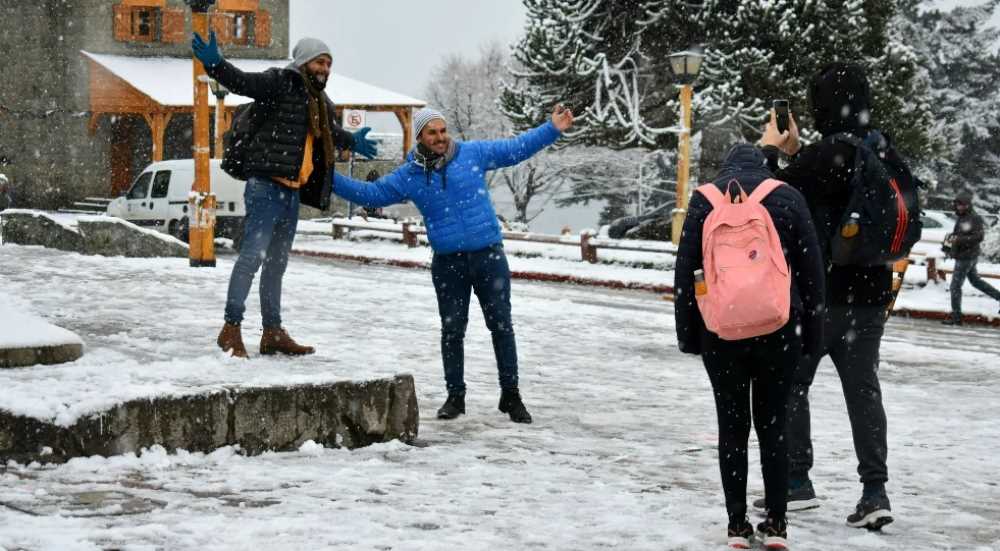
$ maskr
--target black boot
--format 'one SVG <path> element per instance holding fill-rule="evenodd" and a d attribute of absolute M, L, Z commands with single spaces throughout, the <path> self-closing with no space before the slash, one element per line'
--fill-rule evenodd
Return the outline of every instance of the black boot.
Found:
<path fill-rule="evenodd" d="M 450 393 L 446 401 L 437 412 L 437 419 L 453 419 L 462 414 L 465 414 L 465 393 Z"/>
<path fill-rule="evenodd" d="M 947 319 L 943 320 L 941 323 L 945 325 L 954 325 L 959 326 L 963 325 L 961 314 L 957 316 L 953 315 Z"/>
<path fill-rule="evenodd" d="M 499 403 L 498 408 L 502 413 L 508 413 L 511 420 L 516 423 L 523 423 L 528 424 L 532 423 L 532 419 L 523 402 L 517 388 L 503 389 Z"/>

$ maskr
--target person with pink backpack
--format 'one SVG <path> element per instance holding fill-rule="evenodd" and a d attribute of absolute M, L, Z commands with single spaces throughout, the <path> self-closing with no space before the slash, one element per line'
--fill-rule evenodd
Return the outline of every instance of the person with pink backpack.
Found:
<path fill-rule="evenodd" d="M 678 250 L 675 271 L 675 312 L 678 343 L 682 352 L 701 355 L 714 391 L 719 429 L 718 456 L 728 518 L 727 540 L 731 548 L 749 548 L 755 532 L 747 517 L 748 443 L 752 419 L 759 441 L 765 493 L 769 497 L 767 518 L 757 527 L 766 549 L 787 549 L 786 504 L 788 461 L 784 436 L 788 393 L 794 372 L 803 354 L 813 354 L 821 347 L 824 280 L 821 249 L 807 204 L 799 191 L 773 178 L 762 152 L 751 144 L 737 144 L 727 152 L 722 171 L 713 182 L 702 186 L 692 195 Z"/>

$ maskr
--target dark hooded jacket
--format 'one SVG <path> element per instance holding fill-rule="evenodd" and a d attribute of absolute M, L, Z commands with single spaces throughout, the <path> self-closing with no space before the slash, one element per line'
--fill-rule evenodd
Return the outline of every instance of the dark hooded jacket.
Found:
<path fill-rule="evenodd" d="M 833 63 L 823 68 L 810 84 L 809 98 L 816 128 L 825 138 L 803 148 L 790 160 L 790 164 L 783 169 L 778 166 L 780 151 L 772 146 L 766 146 L 763 151 L 775 176 L 796 188 L 804 195 L 815 220 L 824 219 L 816 213 L 822 209 L 830 213 L 829 220 L 840 220 L 850 197 L 856 150 L 853 146 L 831 139 L 837 133 L 850 133 L 862 139 L 882 136 L 869 128 L 871 112 L 871 94 L 866 76 L 859 66 L 840 63 Z M 886 306 L 891 300 L 891 267 L 833 266 L 825 256 L 827 267 L 827 303 L 831 305 Z M 835 228 L 816 226 L 817 233 L 824 244 L 828 242 Z M 894 149 L 889 148 L 890 160 L 902 163 Z"/>
<path fill-rule="evenodd" d="M 956 203 L 968 204 L 968 210 L 962 215 L 958 215 L 952 234 L 952 240 L 950 256 L 957 260 L 972 260 L 977 258 L 981 253 L 980 245 L 985 237 L 985 226 L 981 217 L 974 211 L 971 194 L 963 193 L 956 198 Z"/>
<path fill-rule="evenodd" d="M 792 277 L 791 294 L 791 308 L 800 321 L 803 353 L 811 355 L 819 352 L 822 341 L 822 312 L 824 292 L 824 278 L 820 247 L 806 202 L 800 192 L 787 185 L 776 188 L 761 203 L 768 211 L 778 233 Z M 703 268 L 702 240 L 704 223 L 713 208 L 710 202 L 699 192 L 692 195 L 685 220 L 675 268 L 675 318 L 679 347 L 683 352 L 698 354 L 705 352 L 703 345 L 708 342 L 706 329 L 695 299 L 693 272 Z M 724 192 L 728 183 L 735 179 L 749 195 L 762 181 L 773 177 L 760 150 L 750 144 L 737 144 L 728 152 L 721 171 L 713 183 Z"/>
<path fill-rule="evenodd" d="M 208 74 L 234 93 L 254 99 L 263 109 L 264 117 L 247 150 L 246 170 L 249 175 L 267 178 L 278 177 L 294 180 L 298 178 L 304 158 L 306 136 L 309 129 L 309 96 L 301 73 L 287 68 L 276 68 L 257 73 L 245 73 L 224 59 L 220 64 L 205 70 Z M 323 210 L 329 206 L 331 180 L 324 161 L 324 149 L 320 143 L 313 146 L 313 172 L 306 183 L 299 190 L 302 203 Z M 334 106 L 324 92 L 328 107 L 331 132 L 335 148 L 350 149 L 353 143 L 353 135 L 339 126 L 334 115 Z"/>

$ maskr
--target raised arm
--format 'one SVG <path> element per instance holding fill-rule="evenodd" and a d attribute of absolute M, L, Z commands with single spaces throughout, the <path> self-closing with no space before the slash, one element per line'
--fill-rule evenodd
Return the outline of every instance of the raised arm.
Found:
<path fill-rule="evenodd" d="M 264 100 L 269 98 L 280 91 L 281 79 L 281 72 L 278 68 L 259 73 L 247 73 L 240 70 L 224 59 L 218 47 L 214 30 L 209 34 L 209 41 L 206 43 L 201 36 L 194 32 L 192 39 L 192 50 L 196 58 L 200 60 L 209 76 L 219 82 L 233 93 L 251 98 L 255 100 Z"/>
<path fill-rule="evenodd" d="M 400 170 L 396 170 L 373 182 L 364 182 L 352 179 L 332 170 L 333 183 L 332 188 L 333 193 L 350 201 L 369 208 L 382 207 L 402 202 L 409 198 L 405 190 L 405 183 Z"/>
<path fill-rule="evenodd" d="M 572 126 L 574 118 L 572 111 L 560 104 L 555 107 L 550 121 L 540 126 L 509 139 L 486 142 L 480 142 L 486 170 L 490 170 L 515 165 L 528 159 L 557 140 L 563 132 Z"/>

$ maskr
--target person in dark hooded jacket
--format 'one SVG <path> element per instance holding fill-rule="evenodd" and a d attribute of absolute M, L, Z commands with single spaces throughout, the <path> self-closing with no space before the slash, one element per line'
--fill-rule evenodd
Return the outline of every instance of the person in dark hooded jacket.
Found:
<path fill-rule="evenodd" d="M 747 449 L 752 415 L 760 444 L 763 476 L 768 502 L 768 518 L 758 527 L 768 543 L 787 539 L 785 517 L 788 462 L 784 438 L 788 389 L 802 353 L 816 355 L 822 343 L 822 304 L 824 293 L 824 277 L 819 244 L 806 203 L 800 192 L 787 185 L 780 185 L 760 202 L 768 210 L 778 234 L 792 278 L 789 322 L 781 329 L 768 335 L 735 341 L 723 340 L 707 329 L 695 299 L 694 271 L 703 268 L 703 225 L 714 207 L 702 193 L 692 195 L 678 250 L 675 272 L 675 312 L 678 343 L 682 352 L 701 355 L 715 395 L 719 429 L 718 454 L 728 516 L 728 535 L 732 546 L 748 545 L 754 529 L 747 519 L 746 489 L 748 472 Z M 750 144 L 737 144 L 730 149 L 714 184 L 723 191 L 733 179 L 749 194 L 772 175 L 760 150 Z"/>
<path fill-rule="evenodd" d="M 809 99 L 815 124 L 823 139 L 801 149 L 794 116 L 790 116 L 789 129 L 782 134 L 777 131 L 774 114 L 762 138 L 763 152 L 776 176 L 802 192 L 809 206 L 824 253 L 827 292 L 822 347 L 818 353 L 805 356 L 793 382 L 788 405 L 789 488 L 787 497 L 789 511 L 819 506 L 808 474 L 813 462 L 808 393 L 821 357 L 829 354 L 840 376 L 848 411 L 863 491 L 855 511 L 846 519 L 850 526 L 876 529 L 892 521 L 885 484 L 888 479 L 886 418 L 877 374 L 880 344 L 886 318 L 885 312 L 892 298 L 891 284 L 892 272 L 889 266 L 837 266 L 830 262 L 829 244 L 836 222 L 840 220 L 850 198 L 856 151 L 854 146 L 834 139 L 840 132 L 856 136 L 894 165 L 906 167 L 887 138 L 871 127 L 872 98 L 866 75 L 861 66 L 833 62 L 822 69 L 810 83 Z M 777 166 L 781 152 L 790 156 L 790 163 L 784 169 Z M 765 500 L 758 500 L 754 506 L 766 506 Z"/>
<path fill-rule="evenodd" d="M 950 256 L 956 260 L 950 288 L 951 300 L 951 316 L 942 322 L 948 325 L 962 325 L 962 288 L 966 278 L 977 289 L 994 299 L 1000 301 L 1000 292 L 980 277 L 976 269 L 976 265 L 981 251 L 980 247 L 985 235 L 983 219 L 974 211 L 972 193 L 963 190 L 954 200 L 954 207 L 957 218 L 953 231 L 945 239 L 945 243 L 950 249 Z"/>

